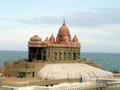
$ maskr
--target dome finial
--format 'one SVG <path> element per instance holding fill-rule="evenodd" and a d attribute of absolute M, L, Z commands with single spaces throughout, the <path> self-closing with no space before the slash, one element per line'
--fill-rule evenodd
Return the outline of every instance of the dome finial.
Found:
<path fill-rule="evenodd" d="M 63 23 L 63 25 L 66 25 L 65 20 L 64 18 Z"/>

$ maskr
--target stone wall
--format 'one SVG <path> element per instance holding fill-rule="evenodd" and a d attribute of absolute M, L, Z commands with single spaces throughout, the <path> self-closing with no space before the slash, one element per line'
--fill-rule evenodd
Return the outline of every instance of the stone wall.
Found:
<path fill-rule="evenodd" d="M 24 60 L 20 60 L 18 61 L 5 62 L 4 64 L 3 71 L 3 73 L 6 77 L 9 73 L 11 76 L 15 76 L 16 77 L 18 73 L 24 73 L 25 72 L 26 73 L 26 77 L 32 77 L 33 75 L 32 74 L 34 73 L 34 77 L 37 77 L 37 74 L 40 69 L 46 64 L 50 64 L 51 63 L 55 64 L 62 63 L 83 63 L 88 64 L 95 67 L 99 68 L 103 68 L 101 67 L 103 66 L 94 64 L 93 60 L 62 60 L 48 61 L 50 60 L 46 61 L 42 60 L 38 61 L 39 60 L 33 60 L 33 62 L 27 62 Z"/>
<path fill-rule="evenodd" d="M 49 59 L 52 60 L 79 60 L 80 58 L 80 47 L 54 47 L 50 46 L 52 47 L 48 47 L 48 52 L 47 50 L 48 55 L 47 53 L 48 61 Z"/>
<path fill-rule="evenodd" d="M 80 47 L 76 46 L 69 46 L 63 45 L 65 46 L 60 45 L 56 45 L 52 44 L 54 45 L 50 45 L 46 47 L 39 47 L 41 48 L 35 47 L 29 47 L 29 61 L 38 60 L 76 60 L 80 59 Z"/>

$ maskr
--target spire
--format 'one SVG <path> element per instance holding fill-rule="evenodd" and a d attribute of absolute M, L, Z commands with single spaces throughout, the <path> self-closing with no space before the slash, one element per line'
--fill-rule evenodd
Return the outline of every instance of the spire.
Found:
<path fill-rule="evenodd" d="M 55 38 L 54 38 L 53 34 L 52 34 L 49 40 L 53 45 L 55 42 Z"/>
<path fill-rule="evenodd" d="M 47 43 L 49 41 L 47 36 L 45 40 Z"/>
<path fill-rule="evenodd" d="M 73 37 L 73 42 L 78 42 L 78 39 L 76 35 Z"/>
<path fill-rule="evenodd" d="M 63 25 L 66 25 L 65 20 L 64 18 L 63 23 Z"/>
<path fill-rule="evenodd" d="M 52 34 L 50 38 L 54 38 L 53 33 Z"/>

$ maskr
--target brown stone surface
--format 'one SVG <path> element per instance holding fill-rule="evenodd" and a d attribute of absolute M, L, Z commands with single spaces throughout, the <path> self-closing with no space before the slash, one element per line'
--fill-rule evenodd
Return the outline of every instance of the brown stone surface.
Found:
<path fill-rule="evenodd" d="M 0 86 L 0 90 L 5 90 L 4 87 Z"/>

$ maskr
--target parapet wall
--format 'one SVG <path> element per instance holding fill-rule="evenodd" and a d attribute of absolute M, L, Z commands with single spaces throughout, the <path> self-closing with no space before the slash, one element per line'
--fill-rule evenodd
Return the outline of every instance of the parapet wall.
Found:
<path fill-rule="evenodd" d="M 11 89 L 14 90 L 21 90 L 26 89 L 26 90 L 30 89 L 35 90 L 120 90 L 120 80 L 116 79 L 118 80 L 114 79 L 97 79 L 91 78 L 90 80 L 90 78 L 85 80 L 84 78 L 82 83 L 78 82 L 80 81 L 76 79 L 77 80 L 69 80 L 71 79 L 67 80 L 40 80 L 36 78 L 34 79 L 30 79 L 30 82 L 29 79 L 26 79 L 25 81 L 21 79 L 20 81 L 15 82 L 15 80 L 11 81 L 13 80 L 10 81 L 9 79 L 7 83 L 3 82 L 3 83 L 5 90 Z"/>

